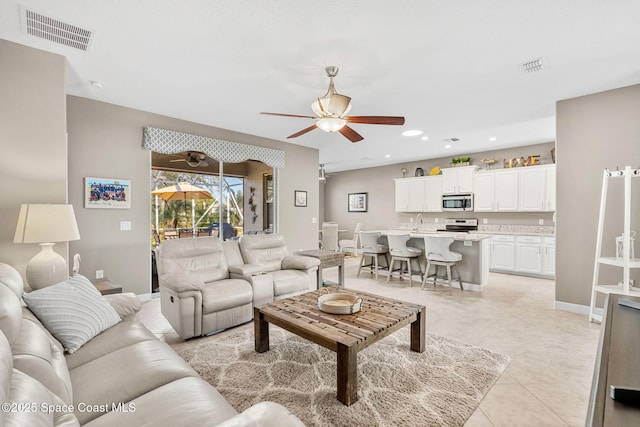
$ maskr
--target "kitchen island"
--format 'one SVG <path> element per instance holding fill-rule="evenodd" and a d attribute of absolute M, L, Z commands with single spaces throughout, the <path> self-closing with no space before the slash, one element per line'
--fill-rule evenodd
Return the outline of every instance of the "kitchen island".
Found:
<path fill-rule="evenodd" d="M 434 232 L 419 230 L 393 229 L 387 230 L 379 230 L 382 235 L 380 239 L 380 243 L 387 245 L 387 234 L 410 234 L 411 238 L 406 245 L 418 248 L 424 252 L 425 246 L 425 237 L 434 235 L 441 236 L 450 236 L 455 239 L 449 250 L 462 254 L 462 259 L 458 264 L 459 270 L 463 284 L 464 290 L 481 291 L 487 285 L 488 279 L 490 260 L 490 236 L 488 235 L 471 232 Z M 424 261 L 424 256 L 419 257 L 422 269 Z M 459 281 L 453 281 L 453 286 L 459 288 Z"/>

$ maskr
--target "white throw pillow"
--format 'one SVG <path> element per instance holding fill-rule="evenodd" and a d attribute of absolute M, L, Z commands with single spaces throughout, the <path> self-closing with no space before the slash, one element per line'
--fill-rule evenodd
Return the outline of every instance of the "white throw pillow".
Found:
<path fill-rule="evenodd" d="M 86 277 L 79 275 L 75 276 L 61 283 L 23 294 L 23 299 L 28 307 L 38 318 L 49 332 L 61 342 L 68 353 L 73 353 L 93 337 L 116 324 L 121 320 L 117 312 L 102 296 Z"/>

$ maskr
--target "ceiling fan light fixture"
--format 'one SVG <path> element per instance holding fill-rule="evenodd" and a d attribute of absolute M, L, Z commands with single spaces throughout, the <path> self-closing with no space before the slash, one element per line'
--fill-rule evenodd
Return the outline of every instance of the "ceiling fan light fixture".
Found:
<path fill-rule="evenodd" d="M 316 126 L 323 130 L 327 132 L 336 132 L 343 128 L 346 125 L 347 121 L 343 119 L 336 117 L 328 117 L 326 118 L 322 118 L 317 121 Z"/>

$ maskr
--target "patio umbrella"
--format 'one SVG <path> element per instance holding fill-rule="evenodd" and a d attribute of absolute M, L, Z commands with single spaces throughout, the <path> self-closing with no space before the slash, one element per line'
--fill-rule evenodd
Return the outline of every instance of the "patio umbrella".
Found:
<path fill-rule="evenodd" d="M 200 200 L 213 199 L 212 195 L 209 191 L 186 182 L 182 182 L 175 185 L 158 189 L 151 193 L 160 197 L 165 201 L 180 200 L 185 201 L 185 215 L 186 213 L 186 200 L 192 200 L 192 225 L 194 235 L 195 233 L 195 207 L 194 200 Z"/>

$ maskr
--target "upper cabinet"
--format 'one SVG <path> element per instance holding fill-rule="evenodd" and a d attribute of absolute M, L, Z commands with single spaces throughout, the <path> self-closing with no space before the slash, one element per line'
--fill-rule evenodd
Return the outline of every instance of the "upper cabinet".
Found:
<path fill-rule="evenodd" d="M 395 212 L 442 212 L 442 194 L 474 193 L 474 211 L 481 212 L 532 212 L 555 211 L 556 182 L 555 165 L 540 165 L 527 167 L 478 171 L 476 166 L 442 169 L 442 175 L 396 179 Z"/>
<path fill-rule="evenodd" d="M 526 212 L 549 211 L 555 210 L 555 164 L 529 167 L 477 172 L 474 177 L 474 210 L 480 212 L 497 212 L 501 211 L 514 212 Z"/>
<path fill-rule="evenodd" d="M 516 169 L 503 169 L 501 170 L 481 172 L 474 175 L 474 211 L 483 212 L 508 211 L 518 211 L 518 174 Z"/>
<path fill-rule="evenodd" d="M 555 211 L 555 197 L 556 170 L 555 165 L 543 165 L 543 166 L 523 168 L 519 172 L 519 211 L 533 212 L 536 211 Z"/>
<path fill-rule="evenodd" d="M 396 212 L 437 212 L 441 211 L 442 180 L 442 176 L 427 176 L 423 177 L 395 179 L 396 190 L 395 205 Z"/>
<path fill-rule="evenodd" d="M 443 180 L 442 189 L 442 194 L 469 193 L 473 192 L 473 185 L 474 173 L 478 166 L 466 166 L 462 167 L 442 169 L 442 176 Z"/>

